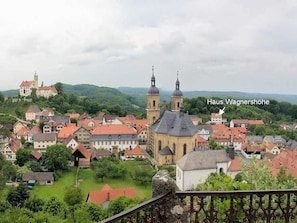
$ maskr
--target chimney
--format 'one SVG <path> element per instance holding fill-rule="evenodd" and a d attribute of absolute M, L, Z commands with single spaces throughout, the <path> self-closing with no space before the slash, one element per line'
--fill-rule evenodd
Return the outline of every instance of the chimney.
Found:
<path fill-rule="evenodd" d="M 229 145 L 229 156 L 233 161 L 234 159 L 235 153 L 234 155 L 235 151 L 234 153 L 233 137 L 233 133 L 231 133 L 231 141 Z"/>

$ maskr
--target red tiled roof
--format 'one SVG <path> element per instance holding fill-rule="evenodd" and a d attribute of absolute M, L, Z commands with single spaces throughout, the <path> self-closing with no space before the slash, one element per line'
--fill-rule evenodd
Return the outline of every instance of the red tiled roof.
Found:
<path fill-rule="evenodd" d="M 87 160 L 90 161 L 91 155 L 91 153 L 85 148 L 83 144 L 79 143 L 78 144 L 72 151 L 72 154 L 76 152 L 77 151 L 78 151 L 84 156 L 84 160 L 85 158 L 87 162 Z"/>
<path fill-rule="evenodd" d="M 136 156 L 134 155 L 138 156 L 137 155 L 141 156 L 144 155 L 143 151 L 141 150 L 139 146 L 136 146 L 135 148 L 131 150 L 129 149 L 128 148 L 125 152 L 125 156 L 134 156 L 132 155 Z"/>
<path fill-rule="evenodd" d="M 29 87 L 33 86 L 33 83 L 35 82 L 31 81 L 23 81 L 20 85 L 20 87 Z"/>
<path fill-rule="evenodd" d="M 112 124 L 110 125 L 104 125 L 98 126 L 93 130 L 92 135 L 98 135 L 115 134 L 136 134 L 136 130 L 133 128 L 123 124 Z"/>
<path fill-rule="evenodd" d="M 80 114 L 78 113 L 65 113 L 64 116 L 67 116 L 71 118 L 77 118 L 77 120 L 80 116 Z"/>
<path fill-rule="evenodd" d="M 36 150 L 33 150 L 33 152 L 32 150 L 30 154 L 37 160 L 39 160 L 41 157 L 43 155 Z"/>
<path fill-rule="evenodd" d="M 38 106 L 34 105 L 30 105 L 32 106 L 29 106 L 26 112 L 27 113 L 37 113 L 41 112 Z"/>
<path fill-rule="evenodd" d="M 17 136 L 27 136 L 30 131 L 30 129 L 26 126 L 22 127 L 17 133 L 16 132 Z"/>
<path fill-rule="evenodd" d="M 124 196 L 132 198 L 136 197 L 136 193 L 134 188 L 127 188 L 111 189 L 109 185 L 105 185 L 100 191 L 90 191 L 88 195 L 88 198 L 89 202 L 93 202 L 100 205 L 107 201 L 115 199 L 121 196 Z"/>
<path fill-rule="evenodd" d="M 218 113 L 211 113 L 211 118 L 220 118 L 221 120 L 222 117 L 223 116 Z"/>
<path fill-rule="evenodd" d="M 228 169 L 228 172 L 234 172 L 241 171 L 241 164 L 240 160 L 238 156 L 235 156 L 233 160 L 231 160 L 231 163 Z"/>
<path fill-rule="evenodd" d="M 56 89 L 56 88 L 48 86 L 42 86 L 37 89 L 40 91 L 52 91 L 54 93 L 58 93 Z"/>
<path fill-rule="evenodd" d="M 79 127 L 75 126 L 66 126 L 68 127 L 64 127 L 59 131 L 58 136 L 59 139 L 64 139 L 68 138 L 71 135 L 77 130 L 78 130 Z"/>
<path fill-rule="evenodd" d="M 249 120 L 248 124 L 253 125 L 263 125 L 264 124 L 263 120 Z"/>

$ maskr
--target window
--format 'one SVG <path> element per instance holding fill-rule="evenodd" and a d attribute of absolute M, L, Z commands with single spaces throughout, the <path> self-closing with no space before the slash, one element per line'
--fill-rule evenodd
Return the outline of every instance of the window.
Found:
<path fill-rule="evenodd" d="M 187 145 L 185 143 L 183 146 L 183 155 L 186 155 L 187 151 Z"/>
<path fill-rule="evenodd" d="M 173 155 L 175 155 L 176 149 L 176 145 L 177 144 L 173 143 Z"/>
<path fill-rule="evenodd" d="M 162 144 L 160 139 L 158 142 L 158 150 L 160 151 L 162 147 Z"/>
<path fill-rule="evenodd" d="M 153 107 L 157 106 L 156 105 L 156 101 L 154 99 L 153 101 Z"/>

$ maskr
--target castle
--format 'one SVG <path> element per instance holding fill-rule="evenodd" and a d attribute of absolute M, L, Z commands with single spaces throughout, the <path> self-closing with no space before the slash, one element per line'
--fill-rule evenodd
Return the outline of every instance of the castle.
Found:
<path fill-rule="evenodd" d="M 30 96 L 32 93 L 33 89 L 36 89 L 36 96 L 38 97 L 42 97 L 49 98 L 50 96 L 54 96 L 58 94 L 56 88 L 48 86 L 43 86 L 43 83 L 39 88 L 38 83 L 38 76 L 35 72 L 34 76 L 34 80 L 32 81 L 24 81 L 20 84 L 19 95 L 25 97 Z"/>
<path fill-rule="evenodd" d="M 194 149 L 197 145 L 197 141 L 198 131 L 196 127 L 193 123 L 188 113 L 186 114 L 182 105 L 183 101 L 183 95 L 180 89 L 180 82 L 177 75 L 177 78 L 175 88 L 171 97 L 171 109 L 160 109 L 160 96 L 158 88 L 156 86 L 156 79 L 154 73 L 154 66 L 152 69 L 151 85 L 147 93 L 147 135 L 147 150 L 153 154 L 154 158 L 158 164 L 163 165 L 175 164 L 176 161 Z"/>

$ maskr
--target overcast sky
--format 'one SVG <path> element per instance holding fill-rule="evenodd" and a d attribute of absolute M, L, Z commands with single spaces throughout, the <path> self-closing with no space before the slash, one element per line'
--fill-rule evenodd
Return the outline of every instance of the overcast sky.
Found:
<path fill-rule="evenodd" d="M 195 90 L 252 92 L 297 94 L 297 1 L 262 0 L 258 1 L 229 0 L 182 0 L 178 1 L 170 0 L 118 0 L 83 0 L 53 0 L 49 1 L 31 0 L 22 1 L 10 0 L 1 2 L 0 13 L 0 73 L 1 77 L 0 90 L 17 89 L 23 80 L 32 80 L 35 72 L 39 75 L 39 80 L 46 85 L 52 85 L 58 82 L 70 84 L 93 84 L 98 86 L 117 87 L 123 86 L 140 87 L 149 87 L 153 64 L 155 68 L 156 87 L 174 91 L 177 71 L 179 71 L 180 87 L 182 91 Z"/>

